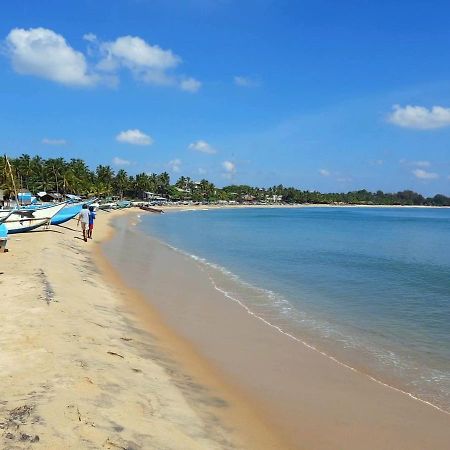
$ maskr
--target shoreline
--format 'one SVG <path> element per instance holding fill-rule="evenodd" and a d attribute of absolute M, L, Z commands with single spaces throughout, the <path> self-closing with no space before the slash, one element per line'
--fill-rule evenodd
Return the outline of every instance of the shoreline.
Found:
<path fill-rule="evenodd" d="M 388 417 L 392 414 L 386 410 L 382 415 L 380 410 L 376 411 L 379 406 L 380 405 L 376 405 L 377 401 L 377 395 L 383 397 L 383 401 L 387 402 L 388 404 L 391 403 L 393 408 L 400 408 L 403 414 L 411 409 L 412 416 L 416 416 L 414 420 L 420 420 L 424 419 L 427 423 L 423 425 L 424 429 L 425 429 L 431 425 L 427 422 L 434 422 L 438 417 L 437 421 L 443 424 L 445 423 L 449 424 L 450 422 L 448 419 L 448 414 L 442 413 L 434 409 L 434 405 L 428 405 L 428 402 L 417 399 L 420 401 L 415 401 L 411 398 L 410 398 L 408 393 L 400 390 L 393 386 L 391 386 L 379 380 L 373 379 L 375 378 L 369 379 L 370 375 L 356 371 L 357 370 L 340 362 L 335 359 L 329 355 L 326 355 L 327 360 L 333 363 L 328 369 L 334 372 L 340 372 L 340 375 L 335 373 L 336 378 L 340 379 L 340 384 L 342 384 L 343 380 L 342 378 L 346 379 L 349 378 L 358 384 L 366 385 L 362 388 L 366 395 L 371 392 L 370 397 L 374 396 L 370 403 L 369 408 L 363 404 L 360 406 L 362 410 L 367 410 L 366 414 L 375 414 L 376 421 L 384 422 L 386 428 L 387 427 L 391 426 L 384 416 Z M 208 359 L 212 360 L 219 369 L 226 372 L 229 379 L 233 381 L 234 384 L 238 384 L 241 389 L 244 384 L 244 390 L 252 389 L 248 384 L 242 383 L 242 379 L 238 379 L 241 375 L 240 373 L 237 378 L 239 381 L 236 381 L 236 375 L 230 367 L 226 367 L 230 362 L 224 364 L 217 360 L 217 352 L 212 351 L 207 348 L 209 344 L 204 342 L 204 338 L 197 336 L 192 336 L 192 330 L 188 330 L 185 328 L 183 328 L 184 325 L 177 322 L 177 321 L 173 316 L 174 311 L 167 310 L 167 307 L 160 302 L 155 305 L 154 302 L 158 296 L 156 292 L 154 292 L 149 296 L 152 300 L 152 307 L 156 307 L 158 311 L 162 313 L 163 316 L 168 324 L 169 328 L 175 329 L 179 333 L 181 329 L 182 337 L 194 343 L 194 346 L 201 349 L 202 355 Z M 442 428 L 438 427 L 432 427 L 437 440 L 434 443 L 434 448 L 445 448 L 444 444 L 445 440 L 444 438 L 445 434 L 444 430 L 446 426 L 442 425 Z M 410 442 L 410 446 L 404 448 L 420 448 L 416 443 L 418 438 L 419 440 L 424 437 L 420 435 L 426 433 L 426 431 L 421 432 L 420 429 L 415 432 L 421 438 L 416 437 L 416 441 L 410 437 L 404 439 Z M 386 436 L 390 435 L 390 439 L 396 439 L 396 444 L 400 444 L 402 441 L 398 441 L 399 437 L 402 433 L 391 429 L 387 434 L 385 430 L 379 431 Z M 237 323 L 245 320 L 241 317 L 243 312 L 242 306 L 238 306 L 239 311 L 235 313 L 233 317 Z M 177 278 L 177 282 L 187 283 L 186 288 L 192 289 L 194 284 L 196 287 L 196 289 L 202 290 L 203 288 L 192 283 L 189 286 L 189 280 L 183 279 L 182 281 Z M 313 440 L 309 441 L 312 448 L 334 448 L 333 446 L 329 447 L 326 445 L 322 447 L 322 446 Z M 155 250 L 153 247 L 158 245 L 153 238 L 148 241 L 148 246 L 152 246 L 153 252 L 161 253 L 161 249 Z M 271 403 L 267 403 L 261 407 L 267 413 L 274 406 L 273 402 Z M 345 446 L 345 448 L 358 448 L 357 444 L 353 443 L 354 447 L 352 447 L 349 442 L 343 441 L 339 443 Z M 312 399 L 310 399 L 311 403 L 307 405 L 313 410 L 318 406 L 313 403 L 319 403 L 324 400 L 315 401 Z M 305 413 L 304 408 L 300 408 L 300 411 L 297 407 L 297 412 L 302 419 L 305 420 Z M 221 305 L 219 310 L 217 310 L 216 313 L 220 311 L 220 315 L 224 313 L 225 308 L 230 309 L 229 305 L 227 306 Z M 188 266 L 194 265 L 194 262 L 192 260 L 184 266 L 179 266 L 184 268 L 182 270 L 189 270 Z M 325 358 L 325 355 L 319 353 L 319 350 L 315 349 L 309 348 L 309 350 L 313 351 L 322 358 Z M 329 423 L 324 420 L 322 426 L 326 425 L 328 423 L 329 426 L 333 427 L 332 421 L 334 420 L 332 416 L 328 419 L 332 422 Z M 306 364 L 311 363 L 311 355 L 304 355 L 302 356 L 306 358 Z M 323 361 L 319 361 L 320 364 L 318 362 L 318 358 L 313 358 L 317 360 L 313 364 L 325 365 L 328 366 Z M 333 386 L 325 386 L 331 390 L 333 395 L 336 397 L 336 393 L 332 387 Z M 292 426 L 289 432 L 285 427 L 281 426 L 281 428 L 285 430 L 288 434 L 294 430 Z M 298 439 L 302 434 L 298 433 L 297 436 L 297 440 L 293 439 L 300 446 L 300 442 Z M 267 330 L 258 331 L 262 333 L 262 337 L 268 334 Z M 160 277 L 164 276 L 163 273 L 163 268 L 157 273 Z M 350 389 L 348 393 L 349 396 L 354 396 L 355 393 Z M 355 373 L 353 374 L 343 374 L 342 371 L 350 371 Z M 295 373 L 295 369 L 299 369 L 300 365 L 301 361 L 297 361 L 299 364 L 299 366 L 292 368 Z M 304 430 L 307 436 L 303 435 L 303 437 L 308 440 L 308 430 Z M 348 420 L 353 420 L 360 421 L 357 417 L 350 418 L 349 416 Z M 172 258 L 171 265 L 179 264 L 175 262 L 175 258 Z M 278 339 L 272 336 L 269 340 L 273 338 L 279 345 Z M 208 307 L 208 305 L 203 302 L 202 305 L 203 308 Z M 280 414 L 280 409 L 275 407 L 277 414 Z M 317 385 L 313 387 L 320 390 L 323 386 L 321 387 Z M 433 412 L 434 410 L 438 415 L 432 419 L 430 418 L 435 415 Z M 310 424 L 311 427 L 316 427 L 320 424 L 314 424 Z M 198 301 L 191 297 L 189 297 L 189 301 Z M 290 401 L 289 396 L 283 399 L 288 402 Z M 290 384 L 290 388 L 295 389 L 294 384 Z M 357 398 L 353 398 L 353 401 L 349 403 L 357 402 Z M 298 350 L 293 347 L 290 348 L 294 352 Z M 261 404 L 261 399 L 256 395 L 258 399 L 260 406 Z M 336 438 L 336 442 L 339 442 L 339 439 L 342 439 L 342 435 L 340 438 Z M 341 414 L 345 417 L 345 413 L 349 411 L 345 411 Z M 187 321 L 191 321 L 193 320 L 190 316 Z M 335 419 L 341 415 L 339 414 L 335 415 Z M 288 420 L 285 415 L 282 420 Z M 258 328 L 254 324 L 250 327 Z M 255 398 L 255 392 L 252 393 L 253 398 Z M 265 388 L 268 389 L 268 385 L 266 382 Z M 375 444 L 373 448 L 384 448 L 382 447 L 376 447 Z M 305 347 L 309 344 L 302 343 Z M 345 380 L 345 384 L 347 384 L 349 380 Z M 246 320 L 246 324 L 248 325 L 249 320 Z M 332 441 L 327 443 L 331 446 Z M 134 278 L 136 280 L 138 279 L 138 275 Z M 222 345 L 222 351 L 226 351 L 225 350 Z M 377 385 L 378 388 L 375 387 L 371 384 Z M 127 245 L 132 241 L 128 240 Z M 422 419 L 417 418 L 423 415 Z M 340 434 L 341 433 L 339 430 L 335 430 Z M 154 277 L 151 281 L 155 282 Z M 280 425 L 279 421 L 274 420 Z M 152 262 L 156 263 L 157 259 Z M 276 330 L 279 335 L 279 331 L 281 330 Z M 180 259 L 180 255 L 176 256 Z M 232 345 L 230 341 L 228 345 Z M 364 377 L 364 381 L 360 379 Z M 341 403 L 344 400 L 340 399 Z M 409 420 L 405 419 L 406 423 Z M 201 309 L 197 311 L 204 311 Z M 404 432 L 406 435 L 406 428 Z M 266 324 L 263 325 L 267 328 Z M 446 417 L 440 416 L 441 414 Z M 135 249 L 131 249 L 132 252 Z M 201 292 L 199 295 L 203 295 Z M 249 315 L 246 312 L 245 315 Z M 375 390 L 377 393 L 375 396 Z M 321 375 L 318 374 L 320 378 Z M 285 345 L 286 343 L 281 344 Z M 314 371 L 314 368 L 311 369 Z M 128 269 L 124 269 L 125 271 Z M 147 298 L 149 297 L 147 294 Z M 214 325 L 218 325 L 217 323 Z M 341 366 L 340 368 L 338 364 Z M 363 426 L 366 427 L 367 425 Z M 309 363 L 308 362 L 309 357 Z"/>
<path fill-rule="evenodd" d="M 205 450 L 215 449 L 260 448 L 259 443 L 266 440 L 268 448 L 284 448 L 278 439 L 250 409 L 234 407 L 234 396 L 223 396 L 219 385 L 206 385 L 188 365 L 179 361 L 176 347 L 167 334 L 157 332 L 163 328 L 153 316 L 150 329 L 143 326 L 141 318 L 150 319 L 147 306 L 142 317 L 127 307 L 133 302 L 131 291 L 104 276 L 95 256 L 101 240 L 110 236 L 108 221 L 128 212 L 116 212 L 110 215 L 99 214 L 94 232 L 94 240 L 84 244 L 73 220 L 62 226 L 11 237 L 8 246 L 10 252 L 0 255 L 0 288 L 2 292 L 0 378 L 3 389 L 0 395 L 0 447 L 7 448 L 79 449 L 154 448 Z M 232 420 L 234 416 L 244 422 L 240 427 Z"/>
<path fill-rule="evenodd" d="M 312 204 L 228 204 L 220 205 L 216 204 L 194 205 L 164 205 L 160 207 L 164 212 L 177 211 L 202 210 L 217 209 L 255 208 L 267 208 L 271 209 L 284 208 L 379 208 L 377 209 L 386 208 L 391 208 L 406 209 L 410 208 L 427 209 L 449 209 L 450 206 L 417 205 L 401 205 L 355 204 L 316 204 L 310 203 Z"/>
<path fill-rule="evenodd" d="M 269 422 L 258 412 L 250 398 L 236 386 L 231 386 L 229 382 L 217 368 L 200 355 L 196 348 L 177 333 L 173 328 L 169 327 L 159 312 L 137 288 L 130 286 L 108 258 L 102 246 L 114 239 L 118 239 L 117 230 L 113 229 L 112 222 L 120 220 L 121 216 L 113 217 L 109 220 L 110 231 L 108 236 L 103 239 L 95 251 L 94 258 L 106 281 L 114 283 L 124 298 L 124 308 L 131 313 L 147 332 L 157 336 L 162 346 L 174 356 L 176 363 L 206 388 L 212 392 L 214 397 L 218 402 L 222 397 L 232 411 L 221 412 L 221 418 L 228 427 L 232 427 L 238 439 L 245 443 L 242 448 L 259 450 L 268 449 L 279 449 L 290 448 L 282 435 L 281 437 Z M 121 217 L 133 226 L 137 211 L 129 211 Z"/>
<path fill-rule="evenodd" d="M 236 303 L 241 307 L 243 311 L 268 326 L 272 328 L 281 334 L 305 346 L 327 358 L 339 365 L 347 369 L 366 377 L 372 381 L 385 387 L 391 389 L 425 405 L 432 407 L 440 412 L 450 416 L 450 410 L 444 408 L 400 387 L 385 381 L 373 374 L 360 368 L 357 364 L 353 365 L 342 360 L 337 356 L 315 344 L 305 338 L 297 336 L 278 325 L 268 320 L 239 299 L 231 295 L 216 285 L 214 281 L 210 278 L 210 280 L 216 290 L 220 292 L 223 296 Z M 165 246 L 178 254 L 191 259 L 196 264 L 204 265 L 213 269 L 221 271 L 225 270 L 227 274 L 231 274 L 234 278 L 239 276 L 227 270 L 205 260 L 197 258 L 198 257 L 173 246 L 156 237 L 151 237 L 160 245 Z"/>

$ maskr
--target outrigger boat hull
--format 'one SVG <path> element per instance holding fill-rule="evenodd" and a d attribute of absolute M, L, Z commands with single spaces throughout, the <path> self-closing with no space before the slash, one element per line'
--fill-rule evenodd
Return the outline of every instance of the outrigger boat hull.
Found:
<path fill-rule="evenodd" d="M 30 231 L 47 224 L 50 224 L 52 218 L 66 206 L 65 202 L 57 205 L 52 205 L 33 210 L 20 209 L 9 211 L 6 217 L 0 217 L 0 222 L 4 224 L 9 234 L 21 233 Z"/>
<path fill-rule="evenodd" d="M 66 222 L 70 220 L 80 213 L 83 205 L 84 204 L 90 205 L 96 200 L 92 198 L 92 200 L 84 202 L 70 203 L 66 204 L 64 208 L 54 216 L 51 220 L 51 225 L 58 225 Z"/>

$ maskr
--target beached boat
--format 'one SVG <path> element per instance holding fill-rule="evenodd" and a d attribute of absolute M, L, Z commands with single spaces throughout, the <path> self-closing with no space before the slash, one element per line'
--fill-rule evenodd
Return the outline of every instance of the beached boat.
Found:
<path fill-rule="evenodd" d="M 155 208 L 148 206 L 142 205 L 144 206 L 140 206 L 140 209 L 146 211 L 154 213 L 163 213 L 165 212 L 161 209 Z"/>
<path fill-rule="evenodd" d="M 96 199 L 92 199 L 88 201 L 83 201 L 72 203 L 67 203 L 62 210 L 57 213 L 51 220 L 51 225 L 58 225 L 66 222 L 70 220 L 80 213 L 82 208 L 83 204 L 91 205 Z"/>
<path fill-rule="evenodd" d="M 44 225 L 49 225 L 53 217 L 65 207 L 66 203 L 61 203 L 59 204 L 46 206 L 36 209 L 18 209 L 7 211 L 6 216 L 0 217 L 0 223 L 3 223 L 9 234 L 25 232 L 32 230 Z M 6 211 L 2 211 L 3 214 Z"/>
<path fill-rule="evenodd" d="M 66 222 L 75 217 L 81 211 L 83 204 L 91 205 L 96 199 L 92 199 L 87 201 L 71 202 L 66 202 L 64 206 L 51 220 L 51 225 L 58 225 Z M 54 203 L 35 203 L 35 204 L 28 206 L 16 208 L 15 209 L 33 211 L 38 209 L 47 208 L 50 206 L 54 206 Z M 14 211 L 14 209 L 9 209 L 7 210 L 0 210 L 0 220 L 8 215 L 12 211 Z"/>

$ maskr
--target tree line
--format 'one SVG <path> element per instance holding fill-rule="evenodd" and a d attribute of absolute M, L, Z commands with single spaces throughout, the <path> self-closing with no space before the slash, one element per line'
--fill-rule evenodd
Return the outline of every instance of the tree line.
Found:
<path fill-rule="evenodd" d="M 13 193 L 13 181 L 17 188 L 27 189 L 34 194 L 41 191 L 86 196 L 108 197 L 115 196 L 120 198 L 143 199 L 146 191 L 174 201 L 185 200 L 214 202 L 223 201 L 250 202 L 281 202 L 290 204 L 297 203 L 332 204 L 420 205 L 439 206 L 450 206 L 450 197 L 440 194 L 428 198 L 410 190 L 406 190 L 394 193 L 385 193 L 381 191 L 372 192 L 361 190 L 344 193 L 322 193 L 315 191 L 307 191 L 281 185 L 265 188 L 261 188 L 244 185 L 231 185 L 219 188 L 205 179 L 196 182 L 190 178 L 182 176 L 173 185 L 167 172 L 150 174 L 143 172 L 130 176 L 123 168 L 115 172 L 110 165 L 99 165 L 92 171 L 82 159 L 74 158 L 68 161 L 63 158 L 52 158 L 44 159 L 39 156 L 22 155 L 18 157 L 9 159 L 11 168 L 8 167 L 6 157 L 0 160 L 0 187 L 7 196 Z"/>

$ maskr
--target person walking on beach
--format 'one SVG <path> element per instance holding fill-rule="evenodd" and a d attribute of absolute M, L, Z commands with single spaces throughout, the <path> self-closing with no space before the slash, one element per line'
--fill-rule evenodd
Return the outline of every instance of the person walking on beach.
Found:
<path fill-rule="evenodd" d="M 90 206 L 89 209 L 89 221 L 88 238 L 91 239 L 92 239 L 92 235 L 94 226 L 94 221 L 96 217 L 96 214 L 93 206 Z"/>
<path fill-rule="evenodd" d="M 81 225 L 83 234 L 83 238 L 86 243 L 87 241 L 87 237 L 89 222 L 89 215 L 88 206 L 85 204 L 83 204 L 82 209 L 79 214 L 78 219 L 77 225 L 78 227 L 81 221 Z"/>

